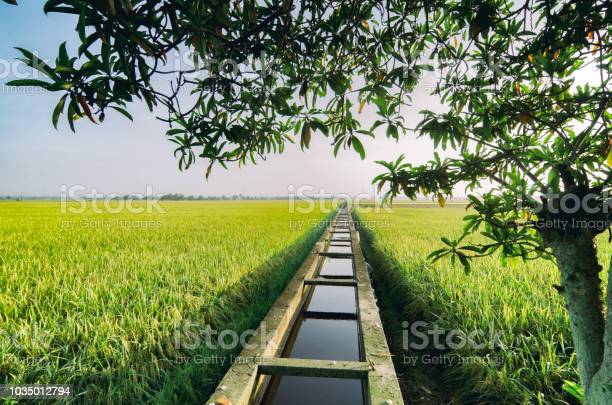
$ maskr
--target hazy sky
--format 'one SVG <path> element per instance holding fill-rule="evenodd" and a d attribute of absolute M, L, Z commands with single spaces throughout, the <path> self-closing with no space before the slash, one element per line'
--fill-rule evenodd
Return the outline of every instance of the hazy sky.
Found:
<path fill-rule="evenodd" d="M 59 195 L 60 186 L 79 184 L 102 193 L 119 193 L 144 192 L 147 185 L 151 185 L 155 193 L 177 193 L 212 195 L 245 193 L 251 195 L 286 195 L 289 186 L 309 185 L 327 192 L 353 194 L 372 191 L 371 179 L 383 170 L 373 162 L 380 159 L 391 160 L 405 152 L 411 162 L 424 162 L 432 156 L 432 144 L 425 140 L 416 140 L 413 134 L 406 135 L 397 143 L 382 136 L 375 140 L 363 139 L 368 155 L 363 162 L 354 151 L 341 151 L 337 159 L 333 158 L 331 140 L 320 135 L 314 136 L 311 149 L 303 153 L 296 145 L 289 145 L 285 154 L 271 156 L 268 160 L 242 168 L 216 169 L 208 181 L 204 179 L 204 166 L 200 165 L 181 173 L 173 156 L 173 145 L 164 137 L 166 127 L 140 105 L 129 106 L 135 118 L 133 123 L 118 114 L 109 113 L 104 124 L 96 126 L 85 120 L 78 121 L 76 135 L 70 131 L 62 115 L 58 131 L 51 124 L 51 113 L 61 93 L 26 95 L 23 90 L 8 87 L 3 84 L 16 77 L 10 72 L 26 70 L 14 61 L 19 55 L 14 46 L 38 51 L 42 58 L 55 58 L 60 44 L 67 40 L 71 56 L 75 53 L 76 34 L 72 18 L 55 14 L 44 15 L 41 1 L 22 1 L 18 8 L 0 3 L 0 195 L 48 196 Z M 417 112 L 436 103 L 423 89 L 414 96 L 416 106 L 406 113 L 407 126 L 414 126 L 419 120 Z M 372 121 L 374 107 L 367 107 L 361 117 L 368 123 Z"/>

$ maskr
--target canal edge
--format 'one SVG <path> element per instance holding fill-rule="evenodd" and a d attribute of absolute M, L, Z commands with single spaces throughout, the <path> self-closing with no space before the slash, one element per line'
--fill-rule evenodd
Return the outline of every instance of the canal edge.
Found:
<path fill-rule="evenodd" d="M 229 369 L 213 394 L 206 403 L 210 405 L 247 405 L 256 404 L 266 387 L 269 375 L 295 375 L 317 377 L 358 378 L 367 380 L 366 403 L 375 405 L 384 404 L 403 404 L 402 395 L 383 328 L 376 300 L 364 256 L 361 250 L 359 234 L 349 211 L 342 209 L 335 216 L 261 323 L 249 342 L 263 342 L 245 347 L 240 354 L 241 361 L 233 364 Z M 305 299 L 317 283 L 314 275 L 325 256 L 325 248 L 328 244 L 339 217 L 347 218 L 340 220 L 349 224 L 355 280 L 340 282 L 356 284 L 358 300 L 359 323 L 364 354 L 364 361 L 339 361 L 280 358 L 286 340 L 295 324 Z M 266 341 L 261 340 L 264 335 L 268 337 Z"/>

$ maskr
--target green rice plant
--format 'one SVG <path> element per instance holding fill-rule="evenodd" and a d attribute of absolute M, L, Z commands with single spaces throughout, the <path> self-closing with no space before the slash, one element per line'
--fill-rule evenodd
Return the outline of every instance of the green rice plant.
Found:
<path fill-rule="evenodd" d="M 452 365 L 436 370 L 435 377 L 442 378 L 446 389 L 451 391 L 453 400 L 460 403 L 570 403 L 575 400 L 563 390 L 564 380 L 578 381 L 567 316 L 562 298 L 553 286 L 559 284 L 558 272 L 552 263 L 541 261 L 530 262 L 514 261 L 503 262 L 494 256 L 473 262 L 471 273 L 465 274 L 460 264 L 454 265 L 448 260 L 432 263 L 426 259 L 429 253 L 442 246 L 441 236 L 452 238 L 461 234 L 462 218 L 466 213 L 464 208 L 417 208 L 406 206 L 394 206 L 392 213 L 363 208 L 358 211 L 364 248 L 368 260 L 375 269 L 373 277 L 379 296 L 394 308 L 393 322 L 425 320 L 430 330 L 435 326 L 448 331 L 457 329 L 466 332 L 491 329 L 499 332 L 501 345 L 477 350 L 468 346 L 457 350 L 447 349 L 443 354 L 482 358 L 484 361 L 473 364 Z M 607 267 L 612 250 L 605 234 L 599 241 L 601 262 Z M 403 332 L 402 327 L 386 324 L 387 329 L 396 335 Z"/>
<path fill-rule="evenodd" d="M 176 330 L 188 320 L 220 330 L 240 331 L 256 327 L 323 231 L 318 224 L 327 216 L 320 209 L 306 215 L 289 211 L 287 202 L 259 202 L 166 202 L 161 205 L 166 213 L 96 213 L 90 205 L 83 213 L 62 212 L 59 202 L 34 202 L 0 203 L 0 383 L 73 384 L 75 395 L 71 401 L 89 403 L 125 403 L 148 402 L 181 403 L 205 401 L 230 363 L 206 363 L 202 359 L 226 358 L 241 351 L 239 346 L 228 349 L 206 347 L 184 348 L 175 344 Z"/>

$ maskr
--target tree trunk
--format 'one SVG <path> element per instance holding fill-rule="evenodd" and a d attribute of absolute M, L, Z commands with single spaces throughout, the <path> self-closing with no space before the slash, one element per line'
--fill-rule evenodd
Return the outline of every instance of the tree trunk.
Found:
<path fill-rule="evenodd" d="M 612 404 L 612 256 L 608 273 L 607 300 L 607 311 L 605 324 L 604 341 L 604 357 L 601 367 L 593 377 L 589 388 L 586 393 L 586 402 L 590 405 L 607 405 Z"/>
<path fill-rule="evenodd" d="M 602 363 L 604 359 L 604 319 L 602 305 L 602 294 L 599 274 L 601 267 L 598 262 L 596 250 L 593 238 L 588 230 L 576 233 L 570 233 L 562 232 L 555 237 L 548 239 L 548 243 L 553 249 L 561 275 L 562 286 L 561 290 L 566 302 L 581 383 L 586 392 L 587 404 L 612 404 L 610 397 L 612 391 L 606 388 L 604 384 L 609 383 L 609 360 L 602 368 Z"/>

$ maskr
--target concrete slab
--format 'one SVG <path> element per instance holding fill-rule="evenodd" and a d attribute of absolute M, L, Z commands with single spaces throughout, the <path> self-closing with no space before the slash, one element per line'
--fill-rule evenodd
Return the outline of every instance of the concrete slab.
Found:
<path fill-rule="evenodd" d="M 262 403 L 264 392 L 274 392 L 272 396 L 264 400 L 266 404 L 319 405 L 343 403 L 357 404 L 403 404 L 402 396 L 392 363 L 363 255 L 359 246 L 359 237 L 347 212 L 342 210 L 337 214 L 335 223 L 345 222 L 350 225 L 343 230 L 329 227 L 262 322 L 266 326 L 268 339 L 263 346 L 255 344 L 253 349 L 244 349 L 240 356 L 247 360 L 235 364 L 231 367 L 208 403 L 242 405 Z M 352 288 L 347 285 L 357 286 L 357 314 L 315 311 L 310 313 L 326 315 L 322 317 L 299 316 L 301 307 L 315 296 L 309 297 L 314 289 L 327 286 L 334 288 Z M 282 353 L 290 351 L 305 356 L 316 351 L 324 355 L 344 358 L 348 356 L 366 361 L 358 361 L 282 358 Z M 346 402 L 341 399 L 332 400 L 335 393 L 350 395 L 355 387 L 362 387 L 361 391 L 366 396 Z M 351 256 L 345 257 L 332 253 L 318 253 L 335 245 L 354 248 Z M 344 333 L 333 335 L 325 342 L 325 334 L 336 328 L 346 329 L 346 336 L 335 339 Z M 331 315 L 356 316 L 358 320 L 330 320 L 325 317 Z M 357 327 L 357 358 L 350 343 Z M 262 325 L 251 339 L 262 339 Z M 348 385 L 336 385 L 338 379 L 343 379 Z M 305 339 L 298 340 L 300 328 Z M 350 351 L 339 346 L 350 344 Z M 348 327 L 341 328 L 344 321 Z M 295 395 L 296 391 L 306 394 Z"/>

